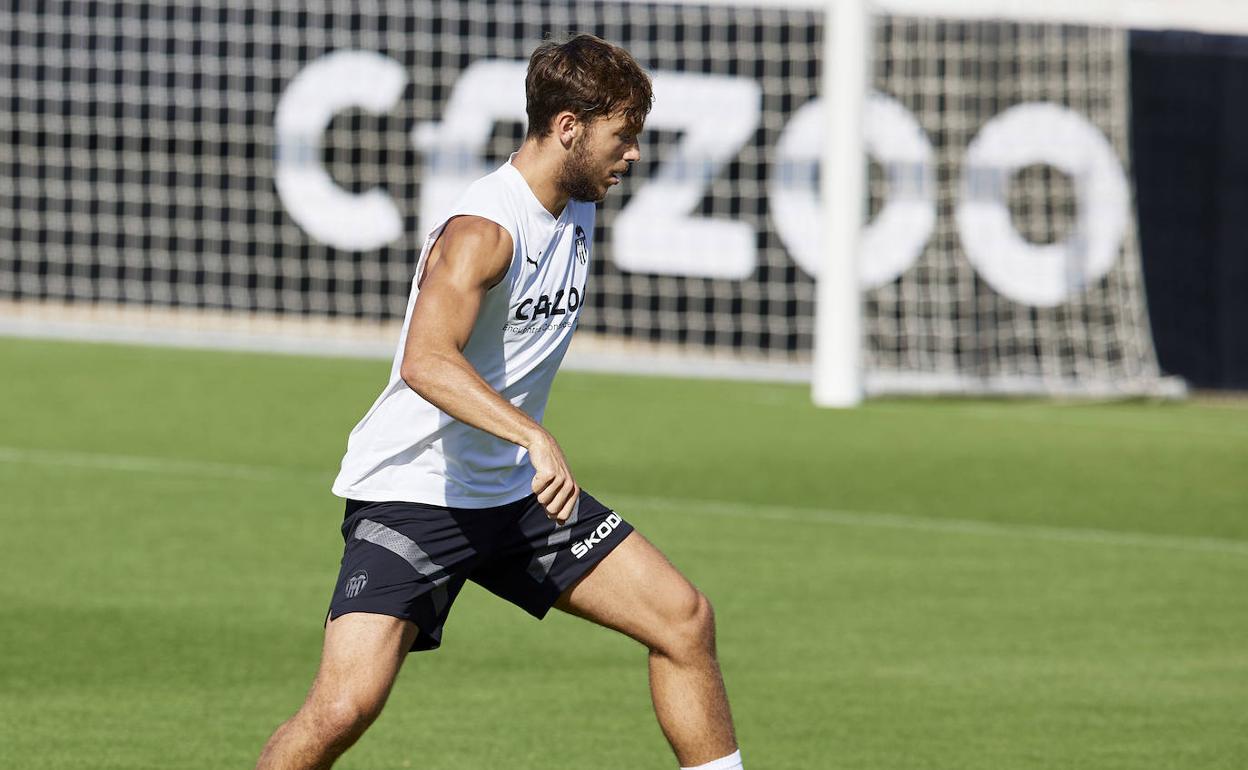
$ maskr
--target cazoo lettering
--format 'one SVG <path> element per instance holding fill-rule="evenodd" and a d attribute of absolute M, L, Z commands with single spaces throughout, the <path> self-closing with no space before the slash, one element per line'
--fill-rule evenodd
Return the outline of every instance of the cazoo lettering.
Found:
<path fill-rule="evenodd" d="M 1129 185 L 1116 151 L 1100 130 L 1081 114 L 1053 103 L 1028 103 L 1011 107 L 988 121 L 967 147 L 954 217 L 964 250 L 981 277 L 1006 297 L 1035 306 L 1054 306 L 1112 269 L 1129 222 Z M 654 175 L 640 183 L 610 229 L 612 259 L 622 271 L 736 280 L 749 279 L 758 265 L 758 235 L 747 221 L 695 214 L 712 183 L 755 135 L 762 119 L 760 85 L 748 77 L 662 71 L 653 73 L 655 103 L 647 127 L 681 134 L 660 160 Z M 391 244 L 402 235 L 398 206 L 381 188 L 355 195 L 337 186 L 320 164 L 320 139 L 336 112 L 354 107 L 380 113 L 394 109 L 408 81 L 401 65 L 389 57 L 366 51 L 337 51 L 311 62 L 287 85 L 276 110 L 277 157 L 276 188 L 289 213 L 313 238 L 344 250 L 365 251 Z M 896 99 L 875 93 L 866 101 L 867 149 L 891 182 L 879 214 L 863 230 L 859 258 L 862 288 L 885 285 L 904 273 L 922 253 L 936 224 L 937 209 L 931 141 L 918 122 Z M 437 221 L 469 183 L 490 171 L 484 155 L 496 123 L 525 120 L 525 61 L 478 60 L 461 73 L 442 111 L 442 121 L 418 124 L 411 137 L 424 158 L 419 222 Z M 779 137 L 766 188 L 772 222 L 795 262 L 817 278 L 824 253 L 816 171 L 823 142 L 822 104 L 815 98 L 794 112 Z M 1052 166 L 1071 176 L 1079 207 L 1073 232 L 1064 241 L 1042 244 L 1028 242 L 1013 226 L 1006 198 L 1011 173 L 1037 163 Z M 547 312 L 556 316 L 557 298 Z"/>

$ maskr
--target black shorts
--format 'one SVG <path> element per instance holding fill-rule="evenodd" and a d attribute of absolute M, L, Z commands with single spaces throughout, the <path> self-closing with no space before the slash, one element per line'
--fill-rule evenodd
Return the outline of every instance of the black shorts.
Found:
<path fill-rule="evenodd" d="M 573 518 L 558 528 L 533 495 L 506 505 L 481 509 L 464 509 L 406 502 L 362 502 L 348 499 L 342 531 L 346 546 L 329 611 L 330 620 L 351 612 L 378 613 L 411 620 L 420 629 L 411 651 L 430 650 L 440 646 L 444 621 L 465 580 L 470 580 L 541 619 L 561 595 L 621 542 L 634 528 L 583 491 Z"/>

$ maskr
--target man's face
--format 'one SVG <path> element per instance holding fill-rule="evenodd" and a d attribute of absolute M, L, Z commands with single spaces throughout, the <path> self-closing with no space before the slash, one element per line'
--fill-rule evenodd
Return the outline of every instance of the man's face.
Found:
<path fill-rule="evenodd" d="M 560 186 L 572 199 L 596 202 L 604 199 L 610 187 L 619 183 L 622 175 L 628 172 L 630 164 L 641 158 L 637 137 L 638 127 L 630 126 L 623 115 L 596 119 L 585 126 L 585 130 L 577 139 L 565 161 L 560 177 Z"/>

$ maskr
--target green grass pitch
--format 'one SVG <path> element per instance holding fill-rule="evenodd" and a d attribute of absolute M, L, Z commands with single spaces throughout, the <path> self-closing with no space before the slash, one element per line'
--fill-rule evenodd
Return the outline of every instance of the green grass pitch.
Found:
<path fill-rule="evenodd" d="M 640 527 L 711 597 L 718 615 L 720 652 L 747 766 L 754 770 L 841 769 L 1051 770 L 1055 768 L 1233 770 L 1248 768 L 1248 405 L 1232 402 L 1082 404 L 976 401 L 876 401 L 854 411 L 816 411 L 802 387 L 565 374 L 557 381 L 547 419 L 583 485 Z M 349 431 L 383 385 L 389 363 L 0 340 L 0 544 L 0 768 L 249 768 L 268 734 L 301 702 L 317 662 L 322 618 L 340 558 L 341 504 L 327 491 Z M 409 657 L 385 714 L 339 767 L 446 770 L 675 767 L 649 709 L 644 651 L 631 642 L 562 615 L 540 623 L 470 585 L 450 618 L 442 651 Z"/>

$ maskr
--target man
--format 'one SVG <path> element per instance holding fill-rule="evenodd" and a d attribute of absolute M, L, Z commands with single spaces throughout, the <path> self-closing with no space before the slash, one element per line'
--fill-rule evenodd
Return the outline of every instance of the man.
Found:
<path fill-rule="evenodd" d="M 651 689 L 657 718 L 681 766 L 715 770 L 742 768 L 715 650 L 713 615 L 708 601 L 640 533 L 579 488 L 557 441 L 540 425 L 550 387 L 583 306 L 596 206 L 640 155 L 637 139 L 652 101 L 651 81 L 625 50 L 583 34 L 559 45 L 550 41 L 533 52 L 526 79 L 528 130 L 523 146 L 501 168 L 473 184 L 449 215 L 427 238 L 417 265 L 403 335 L 386 388 L 351 434 L 334 493 L 347 499 L 343 534 L 347 544 L 326 623 L 321 665 L 305 704 L 269 739 L 258 768 L 328 768 L 378 716 L 407 652 L 438 647 L 445 618 L 465 580 L 471 580 L 540 618 L 553 606 L 627 635 L 648 647 Z"/>

